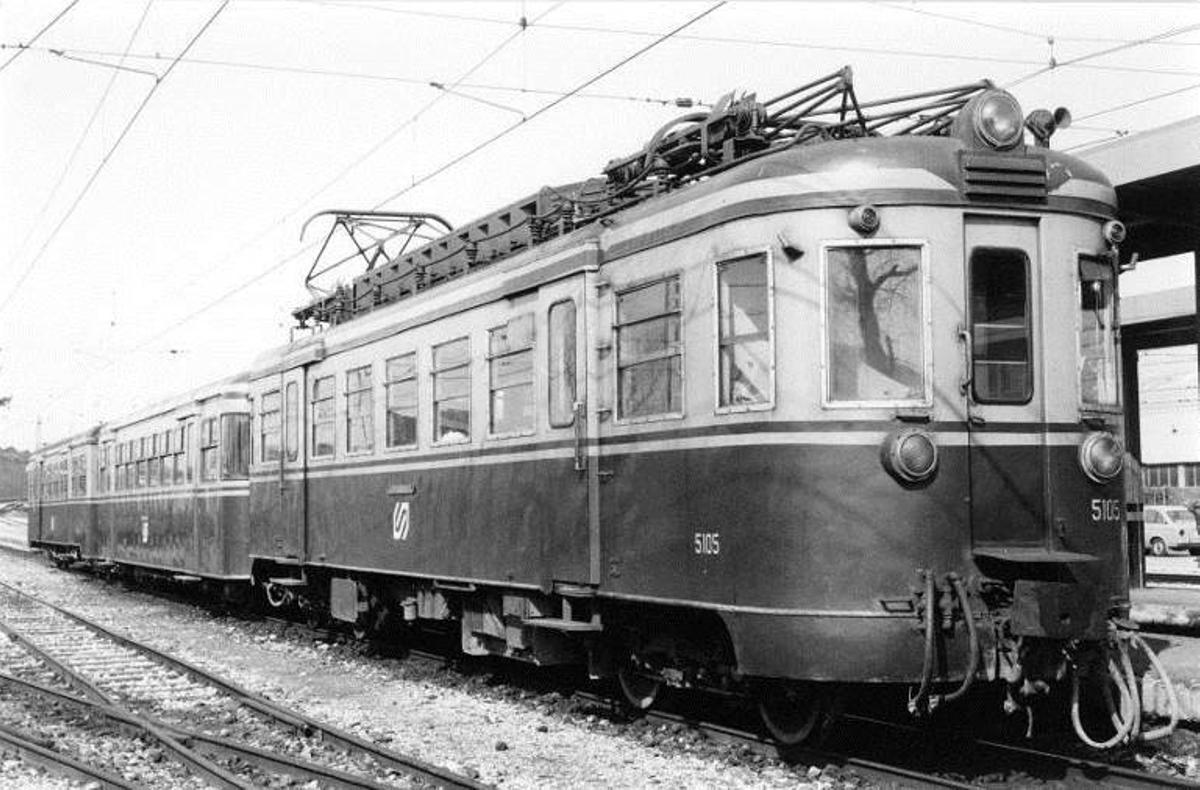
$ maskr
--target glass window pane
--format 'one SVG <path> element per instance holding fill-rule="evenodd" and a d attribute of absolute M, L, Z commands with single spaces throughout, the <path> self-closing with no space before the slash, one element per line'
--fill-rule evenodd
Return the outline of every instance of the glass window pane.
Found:
<path fill-rule="evenodd" d="M 334 454 L 335 418 L 335 410 L 332 375 L 314 380 L 312 387 L 313 396 L 312 409 L 312 456 L 328 456 Z"/>
<path fill-rule="evenodd" d="M 772 396 L 771 373 L 772 353 L 769 306 L 769 285 L 766 255 L 758 255 L 720 264 L 718 270 L 719 336 L 719 405 L 726 406 L 768 402 Z"/>
<path fill-rule="evenodd" d="M 680 374 L 682 362 L 679 277 L 673 277 L 617 294 L 618 324 L 617 352 L 618 358 L 618 397 L 619 417 L 632 417 L 682 412 L 682 391 Z"/>
<path fill-rule="evenodd" d="M 387 360 L 386 365 L 386 377 L 387 381 L 392 382 L 414 377 L 416 373 L 416 364 L 415 353 L 410 353 Z"/>
<path fill-rule="evenodd" d="M 618 314 L 618 323 L 624 324 L 678 310 L 680 305 L 679 296 L 679 281 L 677 277 L 667 279 L 633 289 L 619 294 L 617 302 Z"/>
<path fill-rule="evenodd" d="M 633 417 L 667 413 L 678 413 L 682 411 L 681 359 L 675 356 L 630 366 L 620 370 L 620 408 L 622 416 Z"/>
<path fill-rule="evenodd" d="M 388 385 L 387 432 L 387 443 L 389 447 L 409 446 L 417 444 L 416 428 L 417 422 L 417 383 L 414 378 Z"/>
<path fill-rule="evenodd" d="M 434 428 L 435 440 L 444 441 L 467 440 L 470 436 L 470 415 L 468 398 L 455 398 L 437 402 L 435 406 L 435 423 Z"/>
<path fill-rule="evenodd" d="M 552 305 L 549 314 L 548 371 L 550 424 L 556 427 L 564 427 L 572 424 L 574 420 L 574 405 L 576 398 L 576 309 L 574 301 L 565 301 Z"/>
<path fill-rule="evenodd" d="M 1009 403 L 1025 403 L 1032 395 L 1032 363 L 1030 351 L 1030 323 L 1028 311 L 1028 259 L 1024 251 L 1017 249 L 978 248 L 972 252 L 970 266 L 971 314 L 973 346 L 973 392 L 978 402 Z"/>
<path fill-rule="evenodd" d="M 1114 405 L 1117 401 L 1117 372 L 1114 279 L 1113 266 L 1095 257 L 1081 256 L 1079 263 L 1080 283 L 1080 300 L 1079 375 L 1081 399 L 1084 404 Z"/>
<path fill-rule="evenodd" d="M 433 352 L 433 362 L 435 370 L 439 370 L 449 367 L 464 364 L 469 361 L 469 338 L 462 338 L 434 347 Z"/>
<path fill-rule="evenodd" d="M 921 287 L 921 249 L 914 246 L 855 246 L 829 249 L 827 261 L 826 299 L 827 309 L 828 396 L 831 401 L 866 402 L 925 401 L 925 357 Z"/>

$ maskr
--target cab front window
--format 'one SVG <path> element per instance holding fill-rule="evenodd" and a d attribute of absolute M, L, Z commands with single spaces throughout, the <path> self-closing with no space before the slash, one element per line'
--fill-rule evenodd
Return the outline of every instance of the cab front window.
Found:
<path fill-rule="evenodd" d="M 1079 307 L 1080 323 L 1078 357 L 1080 396 L 1083 405 L 1111 406 L 1117 404 L 1117 340 L 1114 290 L 1115 278 L 1112 265 L 1104 259 L 1094 256 L 1082 255 L 1079 259 Z"/>

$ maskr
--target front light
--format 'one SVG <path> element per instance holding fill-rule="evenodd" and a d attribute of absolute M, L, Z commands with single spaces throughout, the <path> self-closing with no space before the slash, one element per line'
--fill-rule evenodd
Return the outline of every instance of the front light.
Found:
<path fill-rule="evenodd" d="M 1106 431 L 1089 434 L 1080 447 L 1079 459 L 1082 469 L 1089 478 L 1098 483 L 1105 483 L 1116 477 L 1123 470 L 1124 450 L 1122 443 L 1112 434 Z"/>
<path fill-rule="evenodd" d="M 930 479 L 936 470 L 938 459 L 937 447 L 931 436 L 923 430 L 913 429 L 892 434 L 885 440 L 881 449 L 881 459 L 885 468 L 894 476 L 905 483 L 918 483 Z"/>
<path fill-rule="evenodd" d="M 977 134 L 989 145 L 998 149 L 1011 148 L 1021 141 L 1023 129 L 1022 111 L 1015 99 L 1006 92 L 995 90 L 982 95 L 974 109 L 973 122 Z"/>

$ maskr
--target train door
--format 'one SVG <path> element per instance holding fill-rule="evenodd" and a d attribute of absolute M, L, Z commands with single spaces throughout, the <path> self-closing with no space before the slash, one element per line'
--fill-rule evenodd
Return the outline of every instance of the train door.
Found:
<path fill-rule="evenodd" d="M 972 542 L 976 553 L 1007 555 L 1013 550 L 1047 546 L 1046 505 L 1048 450 L 1045 423 L 1044 373 L 1037 340 L 1043 322 L 1054 317 L 1040 315 L 1041 268 L 1038 222 L 1010 216 L 967 216 L 965 226 L 966 320 L 961 339 L 968 347 L 969 369 L 962 386 L 967 401 Z"/>
<path fill-rule="evenodd" d="M 596 292 L 593 273 L 588 272 L 547 285 L 540 290 L 539 303 L 546 329 L 546 341 L 538 367 L 545 365 L 546 413 L 538 418 L 548 426 L 552 445 L 559 448 L 541 479 L 550 508 L 556 513 L 542 539 L 542 554 L 554 583 L 591 588 L 599 584 L 599 536 L 596 504 L 597 460 L 589 455 L 592 450 L 597 418 L 591 360 Z"/>
<path fill-rule="evenodd" d="M 307 547 L 307 493 L 305 425 L 305 411 L 306 367 L 297 367 L 282 373 L 279 392 L 281 424 L 280 455 L 277 480 L 278 492 L 275 517 L 271 521 L 275 529 L 273 540 L 275 555 L 279 557 L 305 558 Z"/>

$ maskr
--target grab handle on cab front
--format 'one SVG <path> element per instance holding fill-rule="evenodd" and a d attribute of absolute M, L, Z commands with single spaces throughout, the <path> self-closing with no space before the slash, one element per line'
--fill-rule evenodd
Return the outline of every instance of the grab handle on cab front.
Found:
<path fill-rule="evenodd" d="M 586 456 L 586 437 L 587 433 L 586 420 L 586 405 L 584 401 L 575 401 L 573 405 L 574 425 L 574 471 L 583 472 L 587 469 Z"/>
<path fill-rule="evenodd" d="M 957 330 L 957 336 L 963 347 L 963 353 L 964 371 L 959 383 L 960 393 L 965 396 L 970 390 L 973 380 L 973 338 L 969 329 L 964 325 L 960 324 Z"/>

